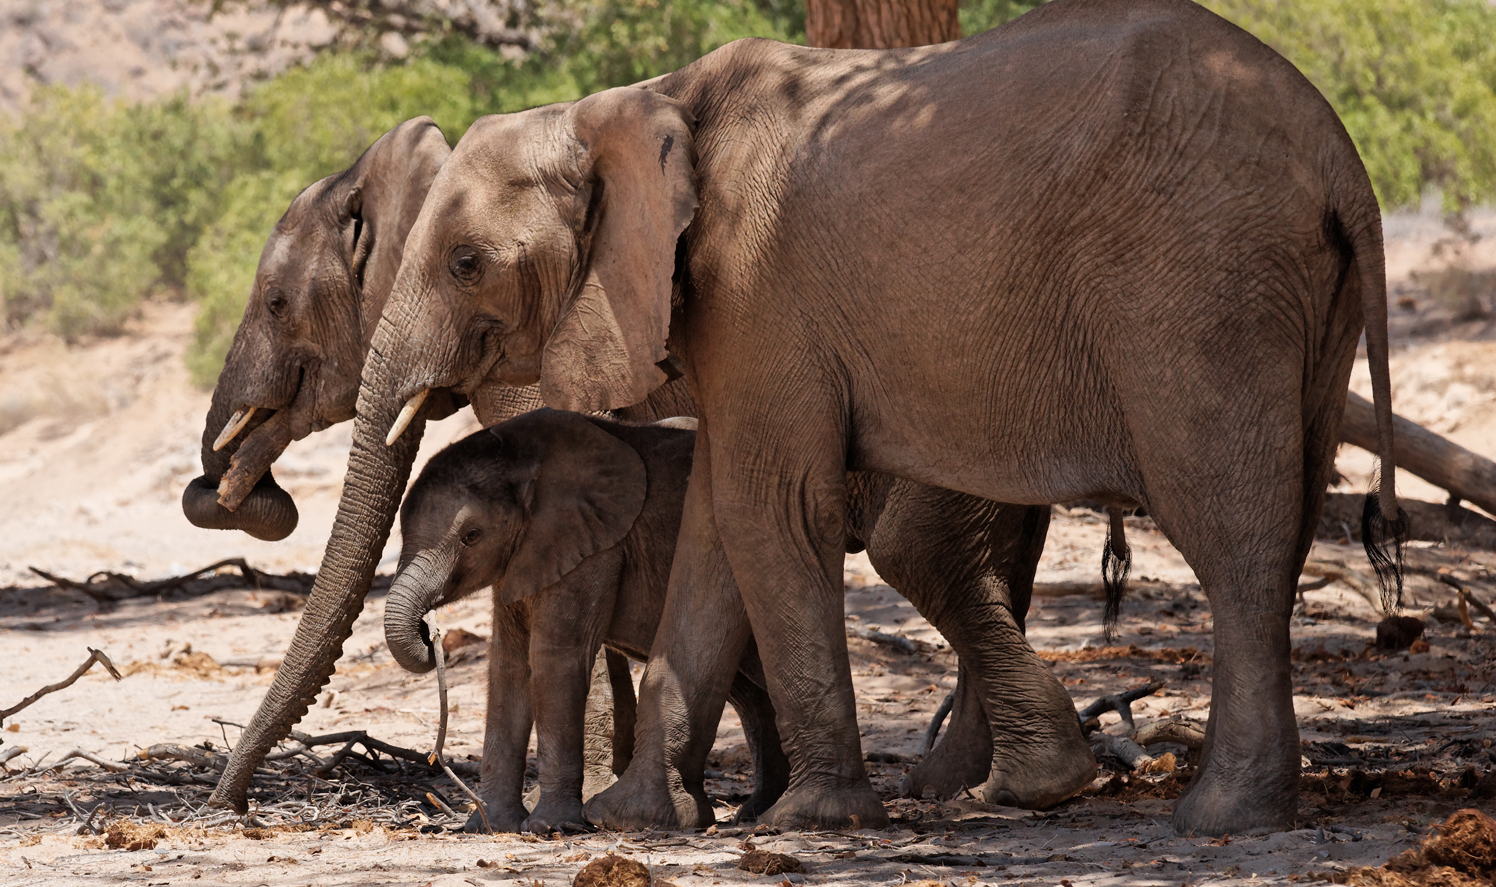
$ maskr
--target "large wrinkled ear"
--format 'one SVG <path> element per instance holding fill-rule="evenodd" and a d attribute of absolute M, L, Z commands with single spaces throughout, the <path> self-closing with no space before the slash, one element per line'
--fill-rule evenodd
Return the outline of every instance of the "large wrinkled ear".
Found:
<path fill-rule="evenodd" d="M 353 277 L 362 287 L 361 314 L 366 335 L 371 335 L 396 278 L 405 241 L 417 217 L 434 178 L 451 151 L 442 132 L 428 116 L 405 121 L 377 140 L 348 171 L 349 188 L 340 195 L 356 236 L 353 242 Z"/>
<path fill-rule="evenodd" d="M 638 403 L 667 378 L 657 364 L 665 359 L 677 239 L 694 215 L 698 203 L 694 174 L 693 117 L 685 107 L 669 97 L 638 88 L 622 87 L 583 98 L 566 113 L 590 199 L 585 277 L 573 302 L 567 307 L 547 341 L 542 361 L 541 394 L 549 406 L 582 411 L 615 409 Z"/>
<path fill-rule="evenodd" d="M 503 600 L 512 603 L 555 584 L 585 558 L 618 544 L 627 534 L 643 508 L 647 487 L 646 471 L 642 459 L 633 448 L 580 415 L 548 410 L 526 416 L 539 420 L 524 423 L 540 438 L 541 460 L 531 496 L 531 512 L 526 532 L 508 565 L 502 585 Z"/>

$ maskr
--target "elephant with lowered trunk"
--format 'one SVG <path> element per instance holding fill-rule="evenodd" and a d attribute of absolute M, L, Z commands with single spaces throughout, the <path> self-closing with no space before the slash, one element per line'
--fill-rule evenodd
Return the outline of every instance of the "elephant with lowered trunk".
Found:
<path fill-rule="evenodd" d="M 1332 108 L 1293 66 L 1254 38 L 1187 0 L 1055 0 L 1004 26 L 965 41 L 904 51 L 818 50 L 741 40 L 646 85 L 474 123 L 438 175 L 414 228 L 364 370 L 343 512 L 368 521 L 399 499 L 427 393 L 538 383 L 549 406 L 598 411 L 642 402 L 677 368 L 688 379 L 701 423 L 667 600 L 643 684 L 635 757 L 621 781 L 588 803 L 589 820 L 613 826 L 680 823 L 688 810 L 677 788 L 695 735 L 713 720 L 751 632 L 725 615 L 745 604 L 792 769 L 789 789 L 761 819 L 785 827 L 884 823 L 887 817 L 863 770 L 844 636 L 841 578 L 851 470 L 878 471 L 1001 501 L 1039 504 L 1081 498 L 1142 503 L 1195 571 L 1216 615 L 1213 696 L 1200 769 L 1173 812 L 1176 830 L 1210 835 L 1286 828 L 1296 813 L 1299 749 L 1291 698 L 1289 624 L 1296 583 L 1322 507 L 1358 337 L 1366 333 L 1384 472 L 1365 519 L 1371 551 L 1396 516 L 1380 213 L 1366 172 Z M 950 605 L 974 636 L 1005 640 L 962 653 L 999 738 L 1005 708 L 1035 742 L 994 743 L 985 794 L 991 801 L 1038 789 L 1073 761 L 1058 709 L 1005 654 L 1023 641 L 1010 611 L 971 609 L 956 595 Z M 329 559 L 339 581 L 362 581 L 385 531 L 376 523 Z"/>
<path fill-rule="evenodd" d="M 263 538 L 282 538 L 295 526 L 295 506 L 269 475 L 269 466 L 291 440 L 355 415 L 358 378 L 407 236 L 428 186 L 450 151 L 436 126 L 424 117 L 401 125 L 377 141 L 351 169 L 317 182 L 296 198 L 268 240 L 244 316 L 214 395 L 203 438 L 203 474 L 183 493 L 184 512 L 200 527 L 241 529 Z M 1015 786 L 1009 802 L 1034 806 L 1056 803 L 1084 784 L 1095 766 L 1073 723 L 1068 699 L 1021 637 L 1032 579 L 1048 525 L 1047 508 L 1004 505 L 883 475 L 848 475 L 847 547 L 865 548 L 882 577 L 915 600 L 934 600 L 936 590 L 961 604 L 950 611 L 985 612 L 1009 630 L 965 644 L 961 633 L 952 628 L 957 651 L 1000 663 L 1012 677 L 1012 699 L 988 713 L 963 667 L 952 726 L 933 753 L 910 774 L 906 789 L 918 796 L 931 788 L 945 796 L 985 780 L 994 751 L 989 722 L 1000 726 L 997 746 L 1011 761 L 1035 756 L 1064 761 L 1032 786 Z M 461 404 L 462 396 L 429 397 L 417 425 L 392 450 L 361 438 L 352 474 L 378 505 L 344 499 L 309 604 L 271 689 L 235 750 L 214 799 L 242 810 L 252 772 L 268 749 L 294 725 L 330 674 L 358 614 L 408 478 L 421 422 Z M 671 738 L 670 755 L 651 759 L 663 773 L 655 798 L 669 808 L 671 822 L 693 824 L 710 815 L 699 776 L 714 733 L 715 715 L 689 721 L 691 730 Z M 490 425 L 540 405 L 536 390 L 493 383 L 465 392 L 482 422 Z M 662 386 L 640 405 L 617 411 L 620 418 L 645 421 L 696 413 L 684 381 Z M 724 560 L 719 559 L 716 582 L 741 645 L 747 624 Z M 694 703 L 719 711 L 732 683 L 729 679 L 709 687 Z M 625 704 L 633 692 L 614 676 Z"/>

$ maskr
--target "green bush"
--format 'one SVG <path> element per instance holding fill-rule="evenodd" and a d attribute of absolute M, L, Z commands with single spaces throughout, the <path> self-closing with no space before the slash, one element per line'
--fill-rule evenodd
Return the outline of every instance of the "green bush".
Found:
<path fill-rule="evenodd" d="M 1247 30 L 1288 58 L 1320 89 L 1338 113 L 1362 156 L 1384 211 L 1417 205 L 1426 189 L 1440 190 L 1446 210 L 1457 211 L 1473 204 L 1496 201 L 1496 15 L 1496 6 L 1484 0 L 1199 0 L 1205 6 Z M 1044 0 L 970 0 L 961 5 L 963 33 L 971 35 L 1004 22 L 1040 4 Z"/>
<path fill-rule="evenodd" d="M 207 224 L 217 215 L 220 192 L 243 154 L 245 138 L 221 101 L 189 102 L 178 96 L 154 104 L 112 105 L 96 89 L 39 89 L 21 119 L 0 129 L 0 216 L 0 288 L 6 320 L 14 325 L 36 315 L 69 341 L 83 335 L 116 333 L 148 292 L 159 289 L 178 292 L 185 282 L 187 253 Z"/>
<path fill-rule="evenodd" d="M 1309 0 L 1285 4 L 1268 0 L 1204 0 L 1205 5 L 1259 37 L 1294 63 L 1332 103 L 1360 151 L 1384 210 L 1414 205 L 1430 186 L 1442 190 L 1446 210 L 1496 200 L 1496 19 L 1496 7 L 1484 0 Z"/>

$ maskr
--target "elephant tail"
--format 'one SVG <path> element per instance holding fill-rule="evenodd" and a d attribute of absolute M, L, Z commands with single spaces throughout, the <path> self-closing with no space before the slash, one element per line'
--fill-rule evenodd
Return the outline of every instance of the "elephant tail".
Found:
<path fill-rule="evenodd" d="M 1352 268 L 1344 284 L 1358 287 L 1362 309 L 1377 435 L 1378 474 L 1374 479 L 1375 490 L 1367 495 L 1363 509 L 1361 526 L 1363 545 L 1380 586 L 1384 610 L 1400 605 L 1403 585 L 1403 545 L 1407 536 L 1407 519 L 1395 496 L 1395 448 L 1391 399 L 1385 263 L 1380 214 L 1373 201 L 1370 209 L 1348 219 L 1340 213 L 1332 212 L 1330 220 L 1336 237 L 1346 248 Z"/>
<path fill-rule="evenodd" d="M 1131 550 L 1126 542 L 1123 509 L 1111 505 L 1108 509 L 1109 525 L 1107 538 L 1103 549 L 1102 564 L 1103 585 L 1106 597 L 1104 616 L 1104 633 L 1107 640 L 1115 639 L 1121 603 L 1126 591 L 1126 584 L 1131 565 Z"/>

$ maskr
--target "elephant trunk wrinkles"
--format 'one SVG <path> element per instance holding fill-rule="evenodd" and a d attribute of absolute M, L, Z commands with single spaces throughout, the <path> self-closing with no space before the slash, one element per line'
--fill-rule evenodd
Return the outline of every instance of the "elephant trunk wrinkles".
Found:
<path fill-rule="evenodd" d="M 304 716 L 318 691 L 329 679 L 362 605 L 393 523 L 424 429 L 424 417 L 418 417 L 394 446 L 386 447 L 383 434 L 394 418 L 394 407 L 377 393 L 388 390 L 386 363 L 380 359 L 372 352 L 360 395 L 345 487 L 325 556 L 289 650 L 271 686 L 250 724 L 245 728 L 210 801 L 215 805 L 246 812 L 248 783 L 267 752 Z"/>
<path fill-rule="evenodd" d="M 429 631 L 425 628 L 424 617 L 438 602 L 451 576 L 453 558 L 442 551 L 433 555 L 418 556 L 402 569 L 392 585 L 386 601 L 384 624 L 385 638 L 391 653 L 401 666 L 414 673 L 427 673 L 436 666 Z"/>
<path fill-rule="evenodd" d="M 219 504 L 218 486 L 230 466 L 233 455 L 252 429 L 246 429 L 222 449 L 215 452 L 212 445 L 235 409 L 230 391 L 224 380 L 234 378 L 226 369 L 215 389 L 202 437 L 201 458 L 204 473 L 189 484 L 182 496 L 182 511 L 193 525 L 207 529 L 237 529 L 267 541 L 277 541 L 289 535 L 296 527 L 299 517 L 294 501 L 274 480 L 268 470 L 259 478 L 254 487 L 235 510 L 231 511 Z"/>

